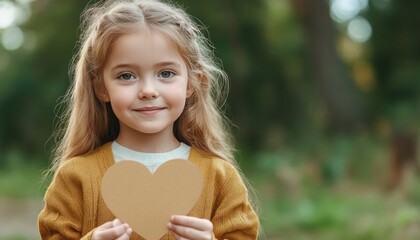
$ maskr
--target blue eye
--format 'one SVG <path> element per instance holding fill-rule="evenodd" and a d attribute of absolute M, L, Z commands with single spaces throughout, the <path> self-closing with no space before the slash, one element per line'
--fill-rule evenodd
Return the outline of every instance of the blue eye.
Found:
<path fill-rule="evenodd" d="M 118 76 L 118 79 L 125 80 L 130 80 L 134 78 L 133 74 L 126 72 L 121 74 Z"/>
<path fill-rule="evenodd" d="M 159 73 L 158 77 L 161 78 L 170 78 L 174 76 L 174 73 L 171 71 L 166 71 L 168 70 L 164 71 L 163 71 Z"/>

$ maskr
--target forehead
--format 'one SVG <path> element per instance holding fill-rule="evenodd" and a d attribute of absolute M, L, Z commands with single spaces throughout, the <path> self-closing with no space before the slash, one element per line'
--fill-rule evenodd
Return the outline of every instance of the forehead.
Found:
<path fill-rule="evenodd" d="M 117 38 L 110 47 L 105 66 L 124 63 L 134 63 L 147 66 L 147 65 L 154 64 L 165 61 L 173 61 L 185 65 L 177 47 L 168 37 L 158 31 L 150 29 L 142 29 L 140 30 L 134 30 L 127 33 L 123 34 Z"/>

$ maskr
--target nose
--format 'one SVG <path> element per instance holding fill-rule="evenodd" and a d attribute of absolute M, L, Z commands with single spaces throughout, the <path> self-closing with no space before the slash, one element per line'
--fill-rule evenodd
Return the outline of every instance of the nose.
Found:
<path fill-rule="evenodd" d="M 157 90 L 153 79 L 145 79 L 142 83 L 139 90 L 139 98 L 143 100 L 148 100 L 157 98 L 159 96 L 159 92 Z"/>

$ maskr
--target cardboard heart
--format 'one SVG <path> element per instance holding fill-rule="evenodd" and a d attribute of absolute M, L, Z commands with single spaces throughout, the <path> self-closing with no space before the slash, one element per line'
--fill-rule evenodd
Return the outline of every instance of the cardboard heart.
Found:
<path fill-rule="evenodd" d="M 153 240 L 161 238 L 168 230 L 167 225 L 171 215 L 186 215 L 192 208 L 198 199 L 202 191 L 203 183 L 203 177 L 200 169 L 189 160 L 175 159 L 166 162 L 159 167 L 153 175 L 144 165 L 134 161 L 125 160 L 112 165 L 106 172 L 102 180 L 102 195 L 106 204 L 113 214 L 123 222 L 128 223 L 133 230 L 147 240 Z"/>

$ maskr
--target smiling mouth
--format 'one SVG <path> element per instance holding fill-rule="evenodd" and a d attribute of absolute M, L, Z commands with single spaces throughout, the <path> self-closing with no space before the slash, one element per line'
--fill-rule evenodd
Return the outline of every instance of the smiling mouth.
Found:
<path fill-rule="evenodd" d="M 134 111 L 144 114 L 153 114 L 165 109 L 165 107 L 145 107 L 143 108 L 135 109 Z"/>

